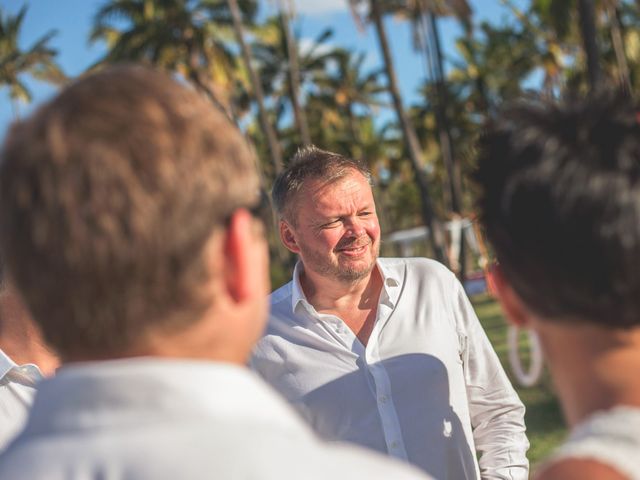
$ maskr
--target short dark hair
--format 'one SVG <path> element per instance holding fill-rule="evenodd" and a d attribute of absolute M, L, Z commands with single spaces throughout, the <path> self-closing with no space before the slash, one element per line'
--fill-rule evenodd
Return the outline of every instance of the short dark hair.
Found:
<path fill-rule="evenodd" d="M 567 99 L 555 102 L 538 99 L 519 102 L 506 109 L 480 141 L 479 163 L 475 177 L 482 190 L 477 203 L 482 222 L 506 278 L 527 305 L 546 318 L 561 321 L 586 321 L 613 327 L 631 327 L 640 324 L 640 129 L 637 106 L 621 92 L 604 91 L 587 98 Z"/>
<path fill-rule="evenodd" d="M 79 79 L 25 121 L 15 123 L 6 138 L 0 170 L 0 239 L 8 269 L 48 342 L 63 355 L 111 355 L 132 348 L 150 329 L 177 330 L 194 321 L 214 300 L 203 289 L 208 274 L 201 255 L 215 229 L 224 229 L 225 220 L 234 209 L 252 204 L 258 197 L 258 179 L 254 159 L 241 134 L 199 94 L 164 74 L 139 66 L 119 66 Z"/>
<path fill-rule="evenodd" d="M 312 179 L 322 179 L 328 184 L 343 178 L 354 170 L 359 172 L 371 183 L 372 176 L 368 167 L 364 162 L 346 157 L 342 155 L 320 149 L 313 145 L 309 145 L 299 149 L 289 163 L 287 168 L 280 173 L 275 180 L 272 190 L 273 203 L 278 215 L 295 224 L 295 216 L 291 211 L 291 202 L 307 180 Z"/>

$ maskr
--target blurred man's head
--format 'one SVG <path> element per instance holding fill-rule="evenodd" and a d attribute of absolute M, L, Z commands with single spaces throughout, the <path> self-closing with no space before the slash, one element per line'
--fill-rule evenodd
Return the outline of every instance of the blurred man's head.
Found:
<path fill-rule="evenodd" d="M 589 99 L 556 103 L 540 101 L 523 102 L 513 106 L 496 121 L 482 140 L 477 178 L 482 190 L 478 203 L 481 218 L 500 265 L 501 274 L 513 290 L 529 309 L 544 318 L 560 322 L 585 322 L 613 328 L 627 328 L 640 325 L 640 176 L 640 129 L 638 111 L 629 98 L 608 92 Z"/>
<path fill-rule="evenodd" d="M 371 175 L 365 164 L 312 146 L 300 150 L 291 161 L 289 167 L 278 176 L 273 187 L 273 200 L 280 218 L 279 229 L 282 241 L 289 250 L 299 255 L 307 273 L 312 272 L 322 277 L 347 283 L 351 283 L 368 278 L 374 267 L 379 252 L 380 232 L 371 185 Z"/>
<path fill-rule="evenodd" d="M 201 96 L 165 75 L 141 67 L 129 66 L 110 69 L 77 81 L 25 121 L 15 124 L 9 132 L 2 154 L 0 177 L 0 237 L 10 272 L 46 339 L 67 359 L 110 357 L 153 350 L 159 338 L 181 335 L 217 309 L 226 309 L 246 318 L 216 332 L 228 351 L 241 351 L 259 335 L 266 310 L 266 252 L 261 232 L 246 210 L 258 201 L 258 182 L 254 160 L 239 132 Z M 247 276 L 246 261 L 252 270 Z"/>

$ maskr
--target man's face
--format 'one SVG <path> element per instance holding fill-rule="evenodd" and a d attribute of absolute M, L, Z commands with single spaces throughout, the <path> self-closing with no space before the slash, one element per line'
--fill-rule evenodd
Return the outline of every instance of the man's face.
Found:
<path fill-rule="evenodd" d="M 375 265 L 379 250 L 380 236 L 380 229 L 371 188 L 367 180 L 360 172 L 353 170 L 350 174 L 328 185 L 320 179 L 312 179 L 305 182 L 302 189 L 292 200 L 293 204 L 292 213 L 296 219 L 295 227 L 287 222 L 284 228 L 289 230 L 293 239 L 293 243 L 286 241 L 286 231 L 282 233 L 285 244 L 291 250 L 299 254 L 306 269 L 322 276 L 344 282 L 353 282 L 368 277 Z"/>

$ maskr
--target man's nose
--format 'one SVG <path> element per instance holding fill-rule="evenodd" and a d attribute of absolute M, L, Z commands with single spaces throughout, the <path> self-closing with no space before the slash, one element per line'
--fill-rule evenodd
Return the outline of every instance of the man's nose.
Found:
<path fill-rule="evenodd" d="M 346 224 L 347 234 L 354 237 L 359 237 L 365 234 L 365 230 L 364 225 L 361 219 L 355 217 L 349 219 Z"/>

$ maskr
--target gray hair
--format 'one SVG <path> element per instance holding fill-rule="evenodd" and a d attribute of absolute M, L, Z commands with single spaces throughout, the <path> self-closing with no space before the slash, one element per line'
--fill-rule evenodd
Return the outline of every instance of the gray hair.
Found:
<path fill-rule="evenodd" d="M 295 218 L 291 213 L 291 206 L 292 200 L 302 188 L 306 181 L 312 179 L 322 179 L 325 184 L 330 184 L 347 176 L 355 170 L 360 173 L 372 184 L 372 176 L 368 167 L 364 162 L 352 159 L 339 154 L 320 149 L 313 145 L 309 145 L 299 149 L 290 161 L 288 167 L 279 174 L 275 180 L 272 190 L 272 197 L 274 206 L 279 217 L 284 218 L 291 222 L 295 222 Z"/>

